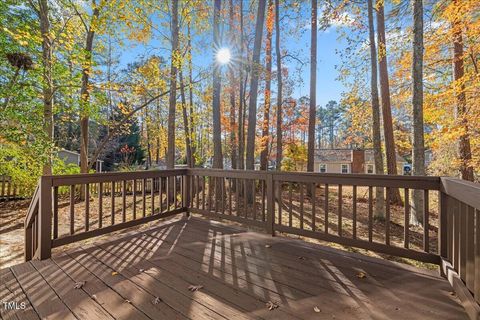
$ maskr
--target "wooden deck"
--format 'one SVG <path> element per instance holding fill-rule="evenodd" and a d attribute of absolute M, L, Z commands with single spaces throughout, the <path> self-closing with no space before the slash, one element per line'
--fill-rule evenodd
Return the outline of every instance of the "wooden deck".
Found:
<path fill-rule="evenodd" d="M 288 319 L 467 319 L 465 311 L 451 292 L 451 285 L 434 271 L 429 271 L 282 237 L 274 237 L 196 218 L 169 220 L 143 232 L 132 232 L 110 237 L 108 241 L 63 252 L 54 252 L 51 259 L 41 261 L 35 260 L 0 270 L 1 317 L 5 319 L 196 319 L 248 319 L 253 318 Z M 12 311 L 4 303 L 14 301 L 19 308 L 25 302 L 25 309 Z"/>

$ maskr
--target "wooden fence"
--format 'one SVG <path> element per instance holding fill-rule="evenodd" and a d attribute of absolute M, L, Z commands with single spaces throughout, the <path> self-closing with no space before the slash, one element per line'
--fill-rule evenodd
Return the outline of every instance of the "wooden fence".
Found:
<path fill-rule="evenodd" d="M 399 257 L 408 258 L 439 265 L 462 300 L 469 301 L 467 309 L 470 315 L 480 315 L 480 185 L 449 178 L 352 174 L 334 174 L 198 169 L 174 169 L 172 170 L 42 177 L 32 199 L 25 223 L 25 259 L 45 259 L 50 257 L 52 248 L 181 213 L 193 213 L 230 220 L 249 226 L 264 228 L 270 235 L 278 232 L 313 238 Z M 421 225 L 412 224 L 410 200 L 413 190 L 422 193 L 423 203 Z M 374 213 L 377 189 L 385 195 L 384 215 L 379 219 Z M 391 191 L 400 189 L 405 205 L 390 205 Z"/>
<path fill-rule="evenodd" d="M 21 190 L 19 190 L 17 186 L 13 183 L 11 178 L 10 176 L 0 175 L 0 201 L 5 201 L 12 200 L 20 198 Z"/>

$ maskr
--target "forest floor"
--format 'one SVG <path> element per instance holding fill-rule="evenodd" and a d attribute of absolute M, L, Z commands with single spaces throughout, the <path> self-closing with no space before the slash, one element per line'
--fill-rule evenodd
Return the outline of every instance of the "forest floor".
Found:
<path fill-rule="evenodd" d="M 0 269 L 24 262 L 24 221 L 30 200 L 18 200 L 0 203 Z M 290 205 L 289 191 L 284 189 L 282 197 L 282 224 L 288 225 L 291 211 L 292 215 L 291 223 L 293 227 L 299 227 L 300 221 L 300 210 L 303 210 L 304 226 L 305 230 L 312 230 L 312 211 L 311 198 L 299 194 L 298 190 L 292 191 L 292 204 Z M 436 266 L 398 257 L 375 253 L 370 251 L 299 236 L 287 234 L 282 235 L 324 245 L 344 250 L 432 269 Z M 368 241 L 368 188 L 359 188 L 357 191 L 356 238 Z M 402 247 L 404 239 L 404 206 L 391 205 L 390 240 L 392 245 Z M 353 233 L 353 194 L 351 189 L 346 188 L 342 189 L 342 236 L 351 238 Z M 338 191 L 336 187 L 329 187 L 328 220 L 329 233 L 338 234 Z M 70 233 L 70 206 L 68 197 L 59 197 L 59 236 L 66 235 Z M 324 213 L 325 193 L 324 188 L 316 188 L 315 230 L 321 232 L 325 229 Z M 435 253 L 437 248 L 438 218 L 436 207 L 436 197 L 431 197 L 430 223 L 429 234 L 431 252 Z M 77 201 L 74 205 L 75 232 L 85 231 L 85 203 Z M 421 226 L 410 225 L 410 249 L 422 250 L 423 229 Z M 385 222 L 381 220 L 375 220 L 372 224 L 372 238 L 374 242 L 385 243 Z M 89 208 L 90 214 L 89 225 L 91 230 L 97 228 L 99 224 L 98 207 L 98 198 L 91 197 Z M 103 197 L 102 204 L 103 210 L 102 225 L 107 226 L 112 223 L 111 196 Z M 116 224 L 122 222 L 122 198 L 119 194 L 114 201 L 114 218 Z M 126 196 L 126 221 L 133 220 L 133 201 L 132 196 Z M 141 197 L 137 197 L 136 212 L 137 218 L 142 215 L 143 207 Z M 144 230 L 159 222 L 153 221 L 130 229 Z M 146 208 L 147 216 L 151 211 L 151 199 L 149 194 L 146 198 Z M 257 201 L 258 213 L 262 208 L 261 201 Z M 82 245 L 77 242 L 63 248 Z M 157 196 L 155 210 L 159 208 L 159 201 Z M 81 242 L 86 243 L 99 239 L 95 238 Z M 221 220 L 225 223 L 241 225 L 237 223 Z M 100 238 L 109 238 L 108 233 Z M 250 219 L 252 210 L 248 210 Z M 242 204 L 239 208 L 241 216 Z M 122 230 L 115 233 L 127 232 Z M 192 200 L 195 204 L 196 197 Z"/>

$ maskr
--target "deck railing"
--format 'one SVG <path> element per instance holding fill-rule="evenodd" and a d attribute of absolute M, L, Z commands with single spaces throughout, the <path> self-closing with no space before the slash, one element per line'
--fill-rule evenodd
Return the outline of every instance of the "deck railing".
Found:
<path fill-rule="evenodd" d="M 49 258 L 53 248 L 180 213 L 193 213 L 230 220 L 246 225 L 263 228 L 272 235 L 278 232 L 313 238 L 399 257 L 403 257 L 440 265 L 454 287 L 478 302 L 472 305 L 471 315 L 478 311 L 480 297 L 480 185 L 449 178 L 372 175 L 362 174 L 335 174 L 199 169 L 175 169 L 169 170 L 42 177 L 32 200 L 25 223 L 25 260 Z M 423 200 L 422 215 L 418 221 L 412 221 L 412 207 L 410 203 L 413 192 L 420 193 Z M 386 196 L 381 216 L 375 215 L 377 191 Z M 390 198 L 394 189 L 399 189 L 404 204 L 391 204 Z"/>

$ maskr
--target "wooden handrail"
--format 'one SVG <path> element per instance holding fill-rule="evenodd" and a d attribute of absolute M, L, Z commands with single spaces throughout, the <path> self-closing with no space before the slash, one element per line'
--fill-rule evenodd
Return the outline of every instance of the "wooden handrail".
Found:
<path fill-rule="evenodd" d="M 27 211 L 27 213 L 24 224 L 24 228 L 26 228 L 30 227 L 33 221 L 33 217 L 38 214 L 39 200 L 39 195 L 40 183 L 38 183 L 36 187 Z"/>
<path fill-rule="evenodd" d="M 458 179 L 446 177 L 441 177 L 441 191 L 449 196 L 457 199 L 465 204 L 480 210 L 480 184 Z"/>

